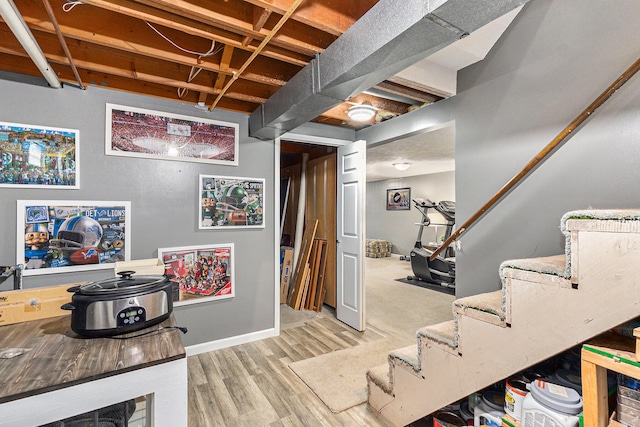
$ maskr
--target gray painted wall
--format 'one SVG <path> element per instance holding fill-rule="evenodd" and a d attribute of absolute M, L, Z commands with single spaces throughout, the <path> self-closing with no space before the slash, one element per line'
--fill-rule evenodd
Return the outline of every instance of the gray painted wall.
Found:
<path fill-rule="evenodd" d="M 529 2 L 485 60 L 459 73 L 456 119 L 456 189 L 459 218 L 468 218 L 507 182 L 640 56 L 640 44 L 627 42 L 636 39 L 640 22 L 640 2 L 628 0 L 616 2 L 616 6 L 603 13 L 601 1 L 566 0 L 560 1 L 539 0 Z M 639 149 L 640 74 L 636 76 L 599 109 L 573 137 L 462 239 L 462 251 L 457 254 L 457 277 L 461 286 L 456 295 L 463 296 L 500 288 L 498 269 L 501 260 L 563 254 L 564 240 L 559 230 L 560 218 L 565 212 L 576 209 L 634 207 L 640 206 L 638 155 Z"/>
<path fill-rule="evenodd" d="M 366 238 L 390 241 L 393 245 L 392 253 L 403 255 L 409 255 L 416 239 L 418 228 L 415 224 L 421 222 L 422 216 L 412 205 L 409 211 L 386 211 L 386 189 L 411 187 L 411 198 L 427 198 L 435 202 L 446 200 L 455 201 L 455 171 L 441 173 L 422 175 L 396 179 L 368 182 L 366 189 L 367 198 L 366 203 Z M 431 226 L 424 229 L 422 240 L 424 244 L 435 240 L 444 233 L 444 227 Z M 429 215 L 432 223 L 444 223 L 442 216 L 430 208 Z"/>
<path fill-rule="evenodd" d="M 248 138 L 247 116 L 224 111 L 202 112 L 189 105 L 89 87 L 85 92 L 70 86 L 58 90 L 0 80 L 0 121 L 76 129 L 80 130 L 80 190 L 19 189 L 0 188 L 0 219 L 0 266 L 16 263 L 16 200 L 130 200 L 132 206 L 131 259 L 156 258 L 158 247 L 168 247 L 231 242 L 235 244 L 236 297 L 223 300 L 176 307 L 175 311 L 178 324 L 188 327 L 189 333 L 183 337 L 185 344 L 192 345 L 274 328 L 274 250 L 273 183 L 275 150 L 273 142 Z M 239 123 L 240 141 L 239 167 L 184 162 L 105 156 L 105 106 L 106 102 Z M 266 200 L 267 212 L 265 229 L 225 230 L 199 230 L 197 225 L 198 177 L 200 173 L 266 179 Z M 113 271 L 100 271 L 24 277 L 24 284 L 26 288 L 100 279 L 113 276 Z"/>
<path fill-rule="evenodd" d="M 619 1 L 603 14 L 602 3 L 595 0 L 536 0 L 527 4 L 484 61 L 460 71 L 458 77 L 458 95 L 395 119 L 356 133 L 357 138 L 366 139 L 368 144 L 377 144 L 410 132 L 456 119 L 456 211 L 459 225 L 469 218 L 640 56 L 640 45 L 628 41 L 637 39 L 637 29 L 640 25 L 640 3 L 632 0 Z M 459 297 L 495 290 L 500 287 L 498 269 L 501 262 L 508 259 L 563 254 L 563 237 L 559 230 L 560 218 L 566 212 L 574 209 L 632 207 L 640 206 L 638 157 L 640 153 L 640 75 L 636 75 L 587 121 L 555 155 L 539 168 L 462 238 L 462 250 L 456 253 L 457 286 L 455 294 Z"/>

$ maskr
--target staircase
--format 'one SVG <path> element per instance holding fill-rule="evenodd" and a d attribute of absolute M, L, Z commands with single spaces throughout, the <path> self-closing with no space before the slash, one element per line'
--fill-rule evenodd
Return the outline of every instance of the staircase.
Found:
<path fill-rule="evenodd" d="M 640 315 L 640 210 L 586 210 L 569 212 L 561 219 L 561 231 L 566 236 L 565 255 L 506 261 L 500 266 L 501 290 L 459 299 L 453 302 L 453 320 L 417 330 L 417 344 L 390 352 L 387 364 L 373 368 L 367 374 L 369 404 L 395 425 L 404 426 L 468 395 L 565 350 L 624 322 Z"/>

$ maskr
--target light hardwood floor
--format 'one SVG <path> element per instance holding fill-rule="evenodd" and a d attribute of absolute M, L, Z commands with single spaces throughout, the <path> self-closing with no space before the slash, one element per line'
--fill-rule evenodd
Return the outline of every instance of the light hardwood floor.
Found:
<path fill-rule="evenodd" d="M 387 336 L 392 329 L 378 327 L 368 319 L 366 332 L 358 332 L 337 320 L 333 311 L 325 306 L 323 312 L 313 319 L 300 326 L 283 329 L 279 336 L 229 348 L 188 357 L 189 389 L 189 427 L 230 426 L 351 426 L 384 427 L 392 425 L 365 403 L 334 414 L 288 366 L 292 362 L 355 346 Z M 430 419 L 422 419 L 410 425 L 415 427 L 434 425 Z M 396 265 L 386 259 L 393 267 L 408 268 L 401 264 Z M 424 294 L 433 300 L 433 295 Z M 402 274 L 395 271 L 391 275 L 395 275 Z"/>

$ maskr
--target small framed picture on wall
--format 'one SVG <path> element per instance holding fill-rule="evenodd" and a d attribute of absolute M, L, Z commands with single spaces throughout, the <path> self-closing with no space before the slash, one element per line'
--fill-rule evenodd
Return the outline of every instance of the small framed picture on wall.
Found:
<path fill-rule="evenodd" d="M 227 177 L 208 175 L 199 175 L 199 189 L 200 193 L 199 204 L 199 216 L 198 220 L 200 229 L 214 229 L 265 228 L 265 193 L 265 180 L 260 178 Z"/>
<path fill-rule="evenodd" d="M 411 194 L 411 189 L 407 187 L 408 188 L 388 189 L 387 188 L 386 209 L 395 211 L 398 210 L 410 210 Z"/>

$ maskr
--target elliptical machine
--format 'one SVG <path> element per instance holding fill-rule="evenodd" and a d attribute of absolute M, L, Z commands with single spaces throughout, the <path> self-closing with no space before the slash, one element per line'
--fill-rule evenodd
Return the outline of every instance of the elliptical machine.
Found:
<path fill-rule="evenodd" d="M 410 254 L 411 265 L 414 276 L 408 276 L 407 280 L 420 280 L 452 288 L 455 288 L 455 259 L 452 248 L 448 248 L 444 251 L 449 257 L 443 257 L 439 255 L 432 261 L 430 258 L 434 251 L 430 251 L 422 246 L 422 234 L 425 227 L 431 225 L 431 221 L 428 215 L 428 209 L 434 209 L 442 215 L 446 219 L 444 240 L 449 238 L 455 224 L 455 202 L 449 201 L 442 201 L 436 204 L 428 199 L 425 200 L 417 198 L 412 200 L 416 208 L 422 215 L 422 221 L 418 223 L 419 229 L 415 244 Z"/>

